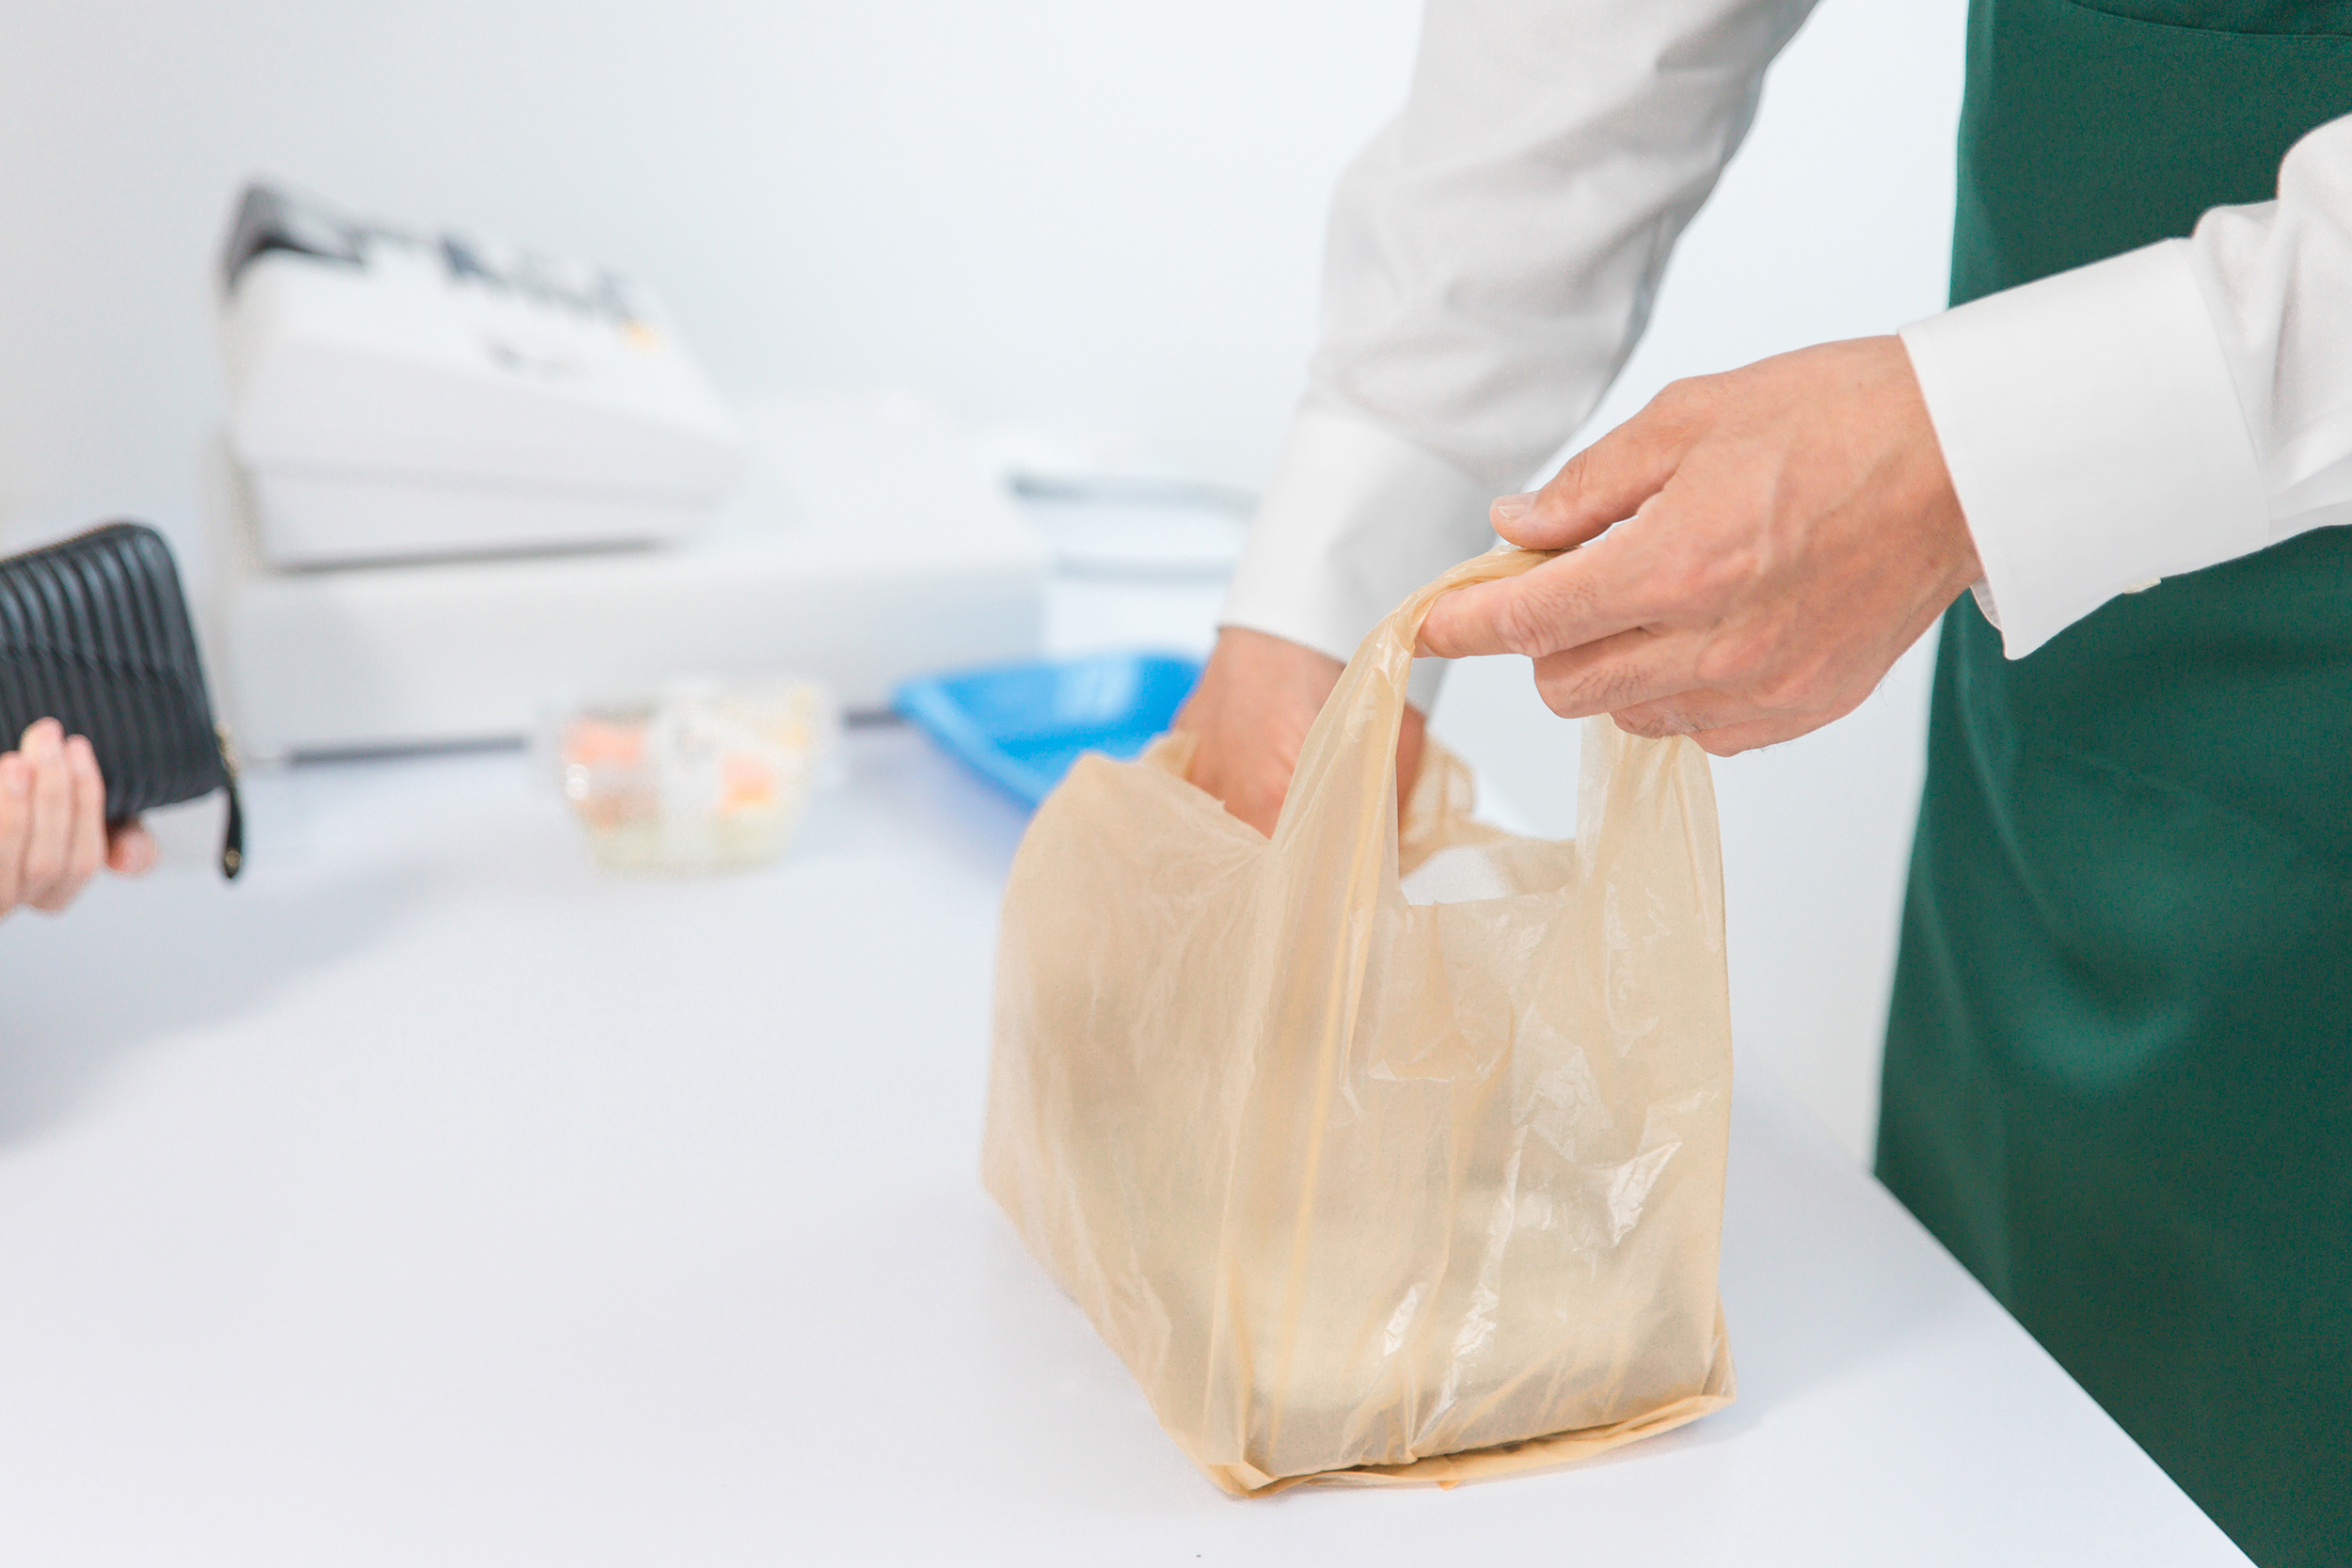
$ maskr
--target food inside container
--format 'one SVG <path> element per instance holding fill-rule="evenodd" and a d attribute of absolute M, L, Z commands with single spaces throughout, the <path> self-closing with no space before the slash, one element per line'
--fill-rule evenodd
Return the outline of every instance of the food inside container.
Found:
<path fill-rule="evenodd" d="M 563 791 L 584 828 L 596 861 L 611 869 L 640 872 L 706 871 L 755 865 L 774 859 L 789 845 L 838 736 L 838 712 L 824 689 L 804 679 L 760 682 L 680 681 L 652 698 L 583 704 L 558 721 L 554 739 Z"/>

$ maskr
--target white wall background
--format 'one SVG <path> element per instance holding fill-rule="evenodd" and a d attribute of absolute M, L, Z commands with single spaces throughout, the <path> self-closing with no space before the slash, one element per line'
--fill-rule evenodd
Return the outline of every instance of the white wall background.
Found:
<path fill-rule="evenodd" d="M 208 319 L 211 257 L 241 181 L 264 170 L 367 213 L 469 229 L 614 264 L 653 287 L 724 388 L 744 394 L 807 387 L 915 386 L 965 411 L 1146 439 L 1212 476 L 1254 481 L 1270 463 L 1311 339 L 1324 198 L 1338 168 L 1403 91 L 1417 13 L 1414 1 L 872 0 L 757 5 L 750 0 L 0 0 L 0 525 L 60 525 L 119 508 L 176 518 L 190 510 L 194 445 L 219 408 Z"/>
<path fill-rule="evenodd" d="M 241 181 L 264 171 L 383 216 L 465 227 L 610 262 L 652 284 L 726 390 L 741 395 L 804 388 L 912 386 L 967 414 L 1163 452 L 1204 476 L 1255 485 L 1269 467 L 1310 342 L 1323 206 L 1332 177 L 1403 91 L 1418 8 L 1410 1 L 893 0 L 780 6 L 736 0 L 252 0 L 245 5 L 0 0 L 0 533 L 24 539 L 115 514 L 146 515 L 191 545 L 195 451 L 219 412 L 208 323 L 211 253 Z M 1665 380 L 1822 339 L 1882 331 L 1933 309 L 1942 293 L 1963 0 L 1827 0 L 1772 76 L 1756 133 L 1677 257 L 1649 337 L 1595 426 L 1621 418 Z M 1820 736 L 1719 768 L 1730 882 L 1735 1013 L 1744 1057 L 1787 1077 L 1851 1148 L 1866 1146 L 1900 865 L 1917 785 L 1922 684 L 1915 657 L 1868 710 Z M 1440 725 L 1538 818 L 1559 812 L 1565 733 L 1528 696 L 1522 671 L 1465 670 L 1441 706 Z"/>

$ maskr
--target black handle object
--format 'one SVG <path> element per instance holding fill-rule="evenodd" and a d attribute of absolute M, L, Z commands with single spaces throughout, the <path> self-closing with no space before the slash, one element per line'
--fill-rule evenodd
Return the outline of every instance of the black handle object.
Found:
<path fill-rule="evenodd" d="M 36 550 L 0 560 L 0 750 L 10 748 L 26 726 L 46 716 L 89 739 L 105 784 L 105 818 L 117 825 L 147 810 L 196 799 L 219 788 L 228 791 L 228 818 L 220 863 L 224 877 L 236 878 L 243 861 L 242 811 L 227 736 L 215 719 L 184 595 L 168 545 L 155 530 L 135 522 L 113 522 Z"/>

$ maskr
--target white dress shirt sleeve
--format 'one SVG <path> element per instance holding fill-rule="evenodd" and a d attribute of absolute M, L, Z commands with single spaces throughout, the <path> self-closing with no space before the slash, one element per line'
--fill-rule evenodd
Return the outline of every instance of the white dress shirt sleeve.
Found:
<path fill-rule="evenodd" d="M 1639 338 L 1670 249 L 1747 132 L 1766 67 L 1810 10 L 1806 0 L 1429 0 L 1408 102 L 1342 177 L 1328 224 L 1320 340 L 1305 396 L 1261 505 L 1220 620 L 1281 636 L 1343 659 L 1395 603 L 1440 570 L 1491 543 L 1486 503 L 1498 492 L 1517 489 L 1590 413 Z"/>
<path fill-rule="evenodd" d="M 2352 523 L 2352 116 L 2309 133 L 2284 158 L 2275 201 L 2209 211 L 2188 239 L 2169 241 L 1972 302 L 1902 330 L 1985 575 L 1977 595 L 2018 658 L 2119 593 L 2250 553 L 2316 527 Z"/>

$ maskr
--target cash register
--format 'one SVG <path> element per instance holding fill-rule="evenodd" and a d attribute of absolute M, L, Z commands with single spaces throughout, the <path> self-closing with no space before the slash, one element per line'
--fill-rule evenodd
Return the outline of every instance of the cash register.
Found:
<path fill-rule="evenodd" d="M 506 740 L 526 735 L 556 694 L 648 688 L 683 675 L 803 674 L 822 680 L 850 710 L 882 707 L 900 680 L 930 670 L 1033 656 L 1040 644 L 1048 547 L 957 421 L 913 398 L 807 395 L 734 403 L 715 389 L 650 292 L 617 271 L 460 233 L 362 218 L 278 186 L 257 182 L 237 202 L 218 267 L 218 328 L 229 413 L 203 476 L 215 568 L 205 619 L 230 719 L 248 757 L 268 758 Z"/>

